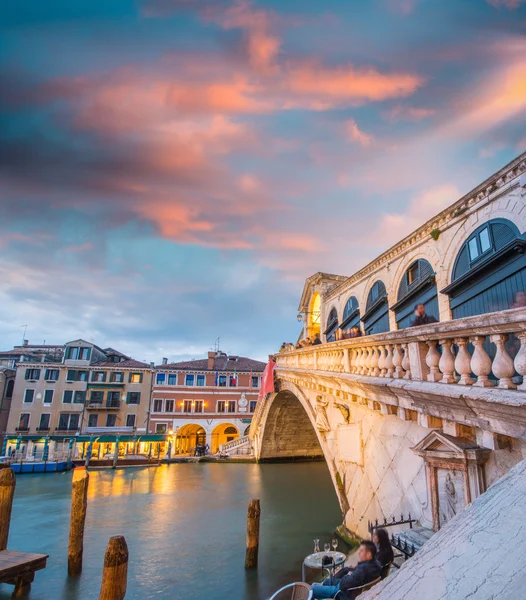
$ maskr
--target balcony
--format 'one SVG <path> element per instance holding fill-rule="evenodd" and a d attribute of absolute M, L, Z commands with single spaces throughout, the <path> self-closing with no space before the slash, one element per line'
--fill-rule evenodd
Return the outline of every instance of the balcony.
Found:
<path fill-rule="evenodd" d="M 16 433 L 17 432 L 29 432 L 30 429 L 29 426 L 19 426 L 15 428 Z"/>
<path fill-rule="evenodd" d="M 286 371 L 338 374 L 361 384 L 370 383 L 381 387 L 392 386 L 400 388 L 404 381 L 426 382 L 418 388 L 424 393 L 427 386 L 436 388 L 436 384 L 449 384 L 465 391 L 469 388 L 496 388 L 500 390 L 526 391 L 526 380 L 522 379 L 526 374 L 526 307 L 368 336 L 328 343 L 276 355 L 278 378 Z M 511 355 L 508 341 L 512 333 L 516 337 Z"/>
<path fill-rule="evenodd" d="M 55 433 L 60 434 L 75 434 L 79 432 L 79 426 L 75 426 L 77 427 L 70 427 L 64 428 L 56 427 L 54 431 Z"/>
<path fill-rule="evenodd" d="M 86 401 L 86 410 L 119 410 L 121 405 L 121 400 L 111 400 L 113 401 L 99 402 L 94 402 Z"/>
<path fill-rule="evenodd" d="M 48 426 L 39 426 L 41 427 L 37 427 L 36 430 L 38 432 L 48 432 L 50 431 L 50 427 Z"/>

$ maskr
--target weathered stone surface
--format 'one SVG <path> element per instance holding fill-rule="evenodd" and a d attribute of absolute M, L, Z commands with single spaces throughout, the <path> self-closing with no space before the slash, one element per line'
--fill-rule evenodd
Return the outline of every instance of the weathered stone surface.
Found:
<path fill-rule="evenodd" d="M 525 597 L 526 581 L 524 558 L 526 554 L 526 523 L 524 519 L 524 508 L 526 504 L 526 459 L 515 466 L 486 492 L 458 514 L 427 542 L 419 552 L 386 580 L 361 596 L 365 600 L 515 600 Z"/>

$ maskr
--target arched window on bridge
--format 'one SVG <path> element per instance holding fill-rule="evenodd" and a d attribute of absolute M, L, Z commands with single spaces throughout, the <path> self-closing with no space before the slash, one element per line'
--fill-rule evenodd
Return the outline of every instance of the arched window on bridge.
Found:
<path fill-rule="evenodd" d="M 452 283 L 441 292 L 449 295 L 453 319 L 510 309 L 517 301 L 517 296 L 526 290 L 526 233 L 521 235 L 517 227 L 510 221 L 503 219 L 493 219 L 480 226 L 464 243 L 455 260 L 452 275 Z"/>
<path fill-rule="evenodd" d="M 347 301 L 344 308 L 343 319 L 340 327 L 343 331 L 353 327 L 360 327 L 360 314 L 358 301 L 355 296 L 351 296 Z"/>
<path fill-rule="evenodd" d="M 329 342 L 335 341 L 336 337 L 336 331 L 338 327 L 338 318 L 337 311 L 334 306 L 330 311 L 328 316 L 327 325 L 326 329 L 324 333 L 326 337 L 326 341 Z"/>
<path fill-rule="evenodd" d="M 307 331 L 307 336 L 313 338 L 317 334 L 321 334 L 321 298 L 319 292 L 314 292 L 311 299 L 308 312 L 307 319 L 308 326 Z"/>
<path fill-rule="evenodd" d="M 434 271 L 430 263 L 424 259 L 420 259 L 413 262 L 408 268 L 403 276 L 398 289 L 397 303 L 390 309 L 395 312 L 395 317 L 399 330 L 408 327 L 413 318 L 414 308 L 416 304 L 424 304 L 427 316 L 432 316 L 439 320 L 439 311 L 437 290 Z"/>
<path fill-rule="evenodd" d="M 376 281 L 370 289 L 367 299 L 365 313 L 361 319 L 364 325 L 365 336 L 389 331 L 388 300 L 385 284 L 381 281 Z"/>

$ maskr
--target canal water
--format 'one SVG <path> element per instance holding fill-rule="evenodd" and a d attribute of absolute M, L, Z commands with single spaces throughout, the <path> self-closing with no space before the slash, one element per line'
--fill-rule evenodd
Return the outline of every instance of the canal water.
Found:
<path fill-rule="evenodd" d="M 67 576 L 67 549 L 72 473 L 18 476 L 12 516 L 9 549 L 49 554 L 48 565 L 45 570 L 37 572 L 30 596 L 30 600 L 96 600 L 99 592 L 104 552 L 110 535 L 123 534 L 126 538 L 130 555 L 127 600 L 167 599 L 176 600 L 264 600 L 281 585 L 300 579 L 302 558 L 313 550 L 313 538 L 320 538 L 321 544 L 331 540 L 334 528 L 341 523 L 341 514 L 326 464 L 322 462 L 287 464 L 174 464 L 153 468 L 90 471 L 89 503 L 84 544 L 84 569 L 80 578 L 71 581 Z M 250 498 L 261 499 L 261 532 L 258 570 L 244 571 L 246 511 Z M 14 587 L 0 584 L 0 600 L 9 599 Z"/>

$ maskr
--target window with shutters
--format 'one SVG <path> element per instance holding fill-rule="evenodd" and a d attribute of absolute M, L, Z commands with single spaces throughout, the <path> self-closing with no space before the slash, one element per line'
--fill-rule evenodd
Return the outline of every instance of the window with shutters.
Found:
<path fill-rule="evenodd" d="M 134 414 L 128 414 L 126 418 L 126 426 L 129 427 L 135 427 L 136 419 L 136 415 Z"/>
<path fill-rule="evenodd" d="M 129 378 L 129 382 L 132 383 L 142 383 L 142 379 L 143 379 L 142 373 L 130 373 Z"/>
<path fill-rule="evenodd" d="M 34 389 L 27 389 L 25 390 L 24 399 L 24 403 L 32 403 L 34 399 L 35 391 Z"/>
<path fill-rule="evenodd" d="M 73 391 L 71 390 L 65 390 L 63 394 L 62 402 L 64 403 L 68 403 L 68 404 L 72 403 Z"/>
<path fill-rule="evenodd" d="M 78 390 L 74 392 L 74 396 L 73 403 L 78 404 L 84 404 L 85 400 L 85 396 L 86 392 L 84 391 L 78 391 Z"/>
<path fill-rule="evenodd" d="M 174 411 L 174 400 L 170 399 L 167 399 L 165 402 L 165 412 L 169 413 L 173 413 Z"/>
<path fill-rule="evenodd" d="M 140 392 L 128 392 L 127 395 L 127 404 L 133 404 L 137 405 L 140 404 L 140 400 L 141 394 Z"/>
<path fill-rule="evenodd" d="M 37 429 L 39 431 L 49 431 L 50 427 L 50 421 L 51 413 L 42 413 L 40 416 L 40 420 L 39 425 Z"/>
<path fill-rule="evenodd" d="M 225 413 L 225 401 L 219 400 L 221 401 L 217 401 L 217 412 L 220 413 Z"/>
<path fill-rule="evenodd" d="M 45 374 L 45 380 L 49 382 L 54 382 L 58 380 L 59 376 L 59 370 L 57 369 L 46 369 Z"/>
<path fill-rule="evenodd" d="M 97 427 L 98 421 L 98 414 L 96 413 L 92 413 L 88 415 L 88 427 Z"/>
<path fill-rule="evenodd" d="M 25 379 L 28 380 L 34 381 L 39 379 L 40 375 L 40 369 L 28 368 L 27 368 L 25 372 Z"/>
<path fill-rule="evenodd" d="M 115 427 L 116 425 L 117 415 L 115 414 L 108 414 L 106 418 L 106 427 Z"/>
<path fill-rule="evenodd" d="M 153 404 L 153 412 L 158 413 L 162 412 L 163 402 L 163 400 L 161 399 L 154 399 Z"/>
<path fill-rule="evenodd" d="M 98 391 L 92 390 L 90 396 L 90 404 L 102 405 L 103 403 L 104 392 L 102 391 Z"/>
<path fill-rule="evenodd" d="M 30 413 L 22 413 L 20 414 L 19 423 L 17 428 L 17 431 L 29 431 Z"/>
<path fill-rule="evenodd" d="M 53 399 L 54 391 L 53 389 L 47 389 L 49 390 L 45 390 L 44 395 L 43 403 L 48 405 L 52 403 Z"/>

